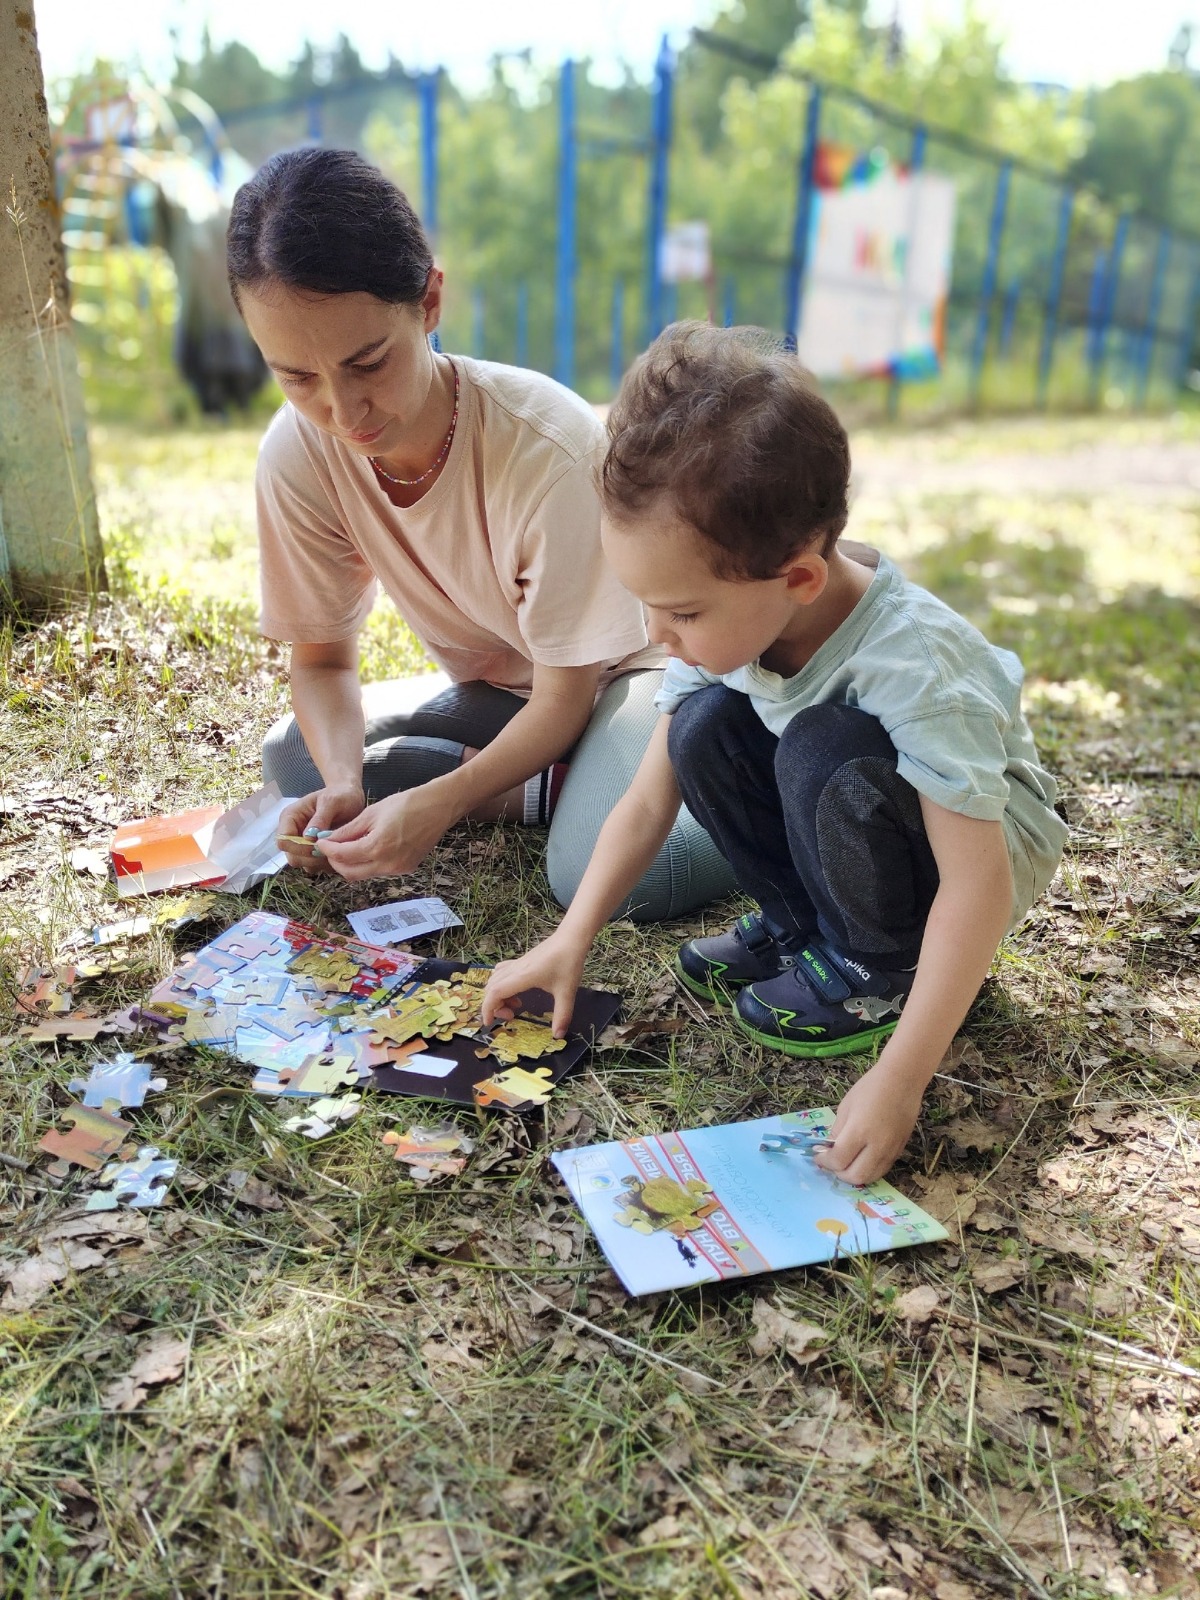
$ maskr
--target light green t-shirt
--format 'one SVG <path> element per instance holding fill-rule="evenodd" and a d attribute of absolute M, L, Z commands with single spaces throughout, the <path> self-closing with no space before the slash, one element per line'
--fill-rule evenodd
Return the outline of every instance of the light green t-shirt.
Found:
<path fill-rule="evenodd" d="M 746 695 L 768 730 L 779 736 L 797 711 L 817 704 L 838 703 L 859 708 L 879 720 L 897 750 L 899 773 L 920 793 L 953 813 L 1002 823 L 1010 856 L 1014 888 L 1011 926 L 1021 919 L 1054 876 L 1068 832 L 1053 806 L 1057 793 L 1054 779 L 1040 766 L 1033 738 L 1020 706 L 1024 669 L 1015 654 L 992 646 L 978 630 L 930 593 L 906 580 L 891 561 L 879 554 L 875 577 L 851 614 L 795 676 L 786 679 L 755 662 L 720 677 L 671 658 L 655 703 L 661 711 L 672 714 L 690 693 L 719 683 Z"/>

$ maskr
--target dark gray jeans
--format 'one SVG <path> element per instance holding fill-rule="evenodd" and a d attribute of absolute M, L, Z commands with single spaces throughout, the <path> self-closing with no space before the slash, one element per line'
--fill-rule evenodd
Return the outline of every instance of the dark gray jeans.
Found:
<path fill-rule="evenodd" d="M 764 726 L 747 696 L 719 685 L 689 695 L 673 716 L 669 741 L 671 760 L 687 806 L 730 863 L 740 889 L 759 903 L 770 924 L 800 945 L 817 935 L 844 952 L 889 968 L 916 964 L 927 918 L 939 881 L 915 789 L 898 774 L 896 751 L 881 724 L 865 712 L 844 705 L 822 704 L 798 711 L 778 739 Z"/>

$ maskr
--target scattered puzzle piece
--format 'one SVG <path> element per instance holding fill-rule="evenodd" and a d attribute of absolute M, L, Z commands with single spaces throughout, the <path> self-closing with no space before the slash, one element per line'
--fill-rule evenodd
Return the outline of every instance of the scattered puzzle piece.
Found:
<path fill-rule="evenodd" d="M 382 1143 L 390 1148 L 395 1161 L 409 1166 L 413 1179 L 419 1183 L 426 1183 L 436 1176 L 457 1176 L 465 1167 L 467 1158 L 475 1148 L 475 1141 L 461 1134 L 453 1123 L 444 1123 L 434 1127 L 415 1125 L 402 1134 L 393 1130 L 382 1135 Z"/>
<path fill-rule="evenodd" d="M 309 976 L 324 988 L 345 992 L 349 992 L 360 975 L 362 966 L 344 951 L 314 947 L 293 958 L 288 964 L 287 970 L 291 973 Z"/>
<path fill-rule="evenodd" d="M 133 1125 L 104 1111 L 73 1102 L 62 1114 L 62 1120 L 71 1125 L 69 1132 L 52 1129 L 40 1140 L 39 1148 L 57 1157 L 48 1170 L 57 1177 L 68 1176 L 72 1164 L 97 1171 L 112 1157 L 119 1154 L 127 1135 L 134 1133 Z"/>
<path fill-rule="evenodd" d="M 168 1184 L 178 1170 L 178 1161 L 170 1159 L 160 1159 L 157 1147 L 147 1146 L 139 1149 L 136 1161 L 110 1163 L 101 1174 L 100 1182 L 110 1187 L 94 1192 L 89 1198 L 86 1209 L 90 1211 L 115 1209 L 120 1203 L 136 1209 L 161 1205 Z"/>
<path fill-rule="evenodd" d="M 294 1115 L 283 1121 L 282 1125 L 287 1131 L 298 1132 L 311 1139 L 319 1139 L 332 1132 L 340 1123 L 353 1119 L 361 1107 L 361 1095 L 348 1094 L 335 1098 L 322 1098 L 315 1101 L 304 1114 Z"/>
<path fill-rule="evenodd" d="M 499 1104 L 511 1108 L 544 1104 L 548 1098 L 553 1087 L 551 1069 L 543 1066 L 532 1071 L 513 1066 L 506 1071 L 475 1084 L 473 1090 L 476 1106 L 487 1107 Z"/>
<path fill-rule="evenodd" d="M 527 1018 L 515 1018 L 495 1025 L 486 1041 L 488 1051 L 503 1063 L 512 1065 L 522 1058 L 535 1058 L 566 1049 L 566 1038 L 556 1038 L 548 1027 L 541 1023 Z"/>
<path fill-rule="evenodd" d="M 237 1006 L 219 1006 L 209 1011 L 187 1010 L 182 1031 L 183 1039 L 189 1043 L 219 1046 L 234 1043 L 241 1018 Z"/>
<path fill-rule="evenodd" d="M 215 945 L 211 945 L 188 959 L 176 972 L 173 983 L 177 991 L 215 988 L 232 973 L 240 971 L 246 964 L 245 958 L 230 953 Z"/>
<path fill-rule="evenodd" d="M 275 957 L 284 954 L 287 947 L 284 940 L 276 932 L 265 932 L 254 929 L 239 929 L 235 927 L 224 935 L 218 947 L 223 948 L 244 961 L 254 961 L 267 957 Z"/>
<path fill-rule="evenodd" d="M 38 1024 L 22 1029 L 22 1036 L 33 1041 L 43 1042 L 60 1039 L 93 1040 L 103 1032 L 110 1031 L 107 1019 L 77 1016 L 58 1020 L 47 1019 Z"/>
<path fill-rule="evenodd" d="M 236 1004 L 255 1003 L 270 1007 L 279 1007 L 292 986 L 286 974 L 265 973 L 255 974 L 247 967 L 231 980 L 224 984 L 222 990 L 222 999 L 225 1003 Z"/>
<path fill-rule="evenodd" d="M 160 1092 L 168 1086 L 165 1078 L 151 1078 L 152 1067 L 146 1062 L 139 1062 L 129 1052 L 120 1052 L 113 1060 L 94 1063 L 88 1079 L 75 1078 L 68 1085 L 69 1090 L 78 1096 L 85 1106 L 114 1110 L 121 1107 L 140 1107 L 144 1102 L 147 1092 Z"/>
<path fill-rule="evenodd" d="M 278 1070 L 279 1086 L 277 1092 L 287 1096 L 326 1096 L 341 1088 L 353 1087 L 360 1080 L 354 1057 L 345 1053 L 332 1052 L 311 1057 L 298 1067 L 288 1067 Z"/>

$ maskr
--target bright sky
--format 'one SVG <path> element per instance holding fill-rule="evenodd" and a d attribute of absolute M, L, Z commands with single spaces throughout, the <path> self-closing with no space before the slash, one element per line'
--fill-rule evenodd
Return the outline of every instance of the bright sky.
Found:
<path fill-rule="evenodd" d="M 670 32 L 682 41 L 689 27 L 710 21 L 718 0 L 592 0 L 573 5 L 562 0 L 455 0 L 440 4 L 399 4 L 343 9 L 323 0 L 272 0 L 249 6 L 242 0 L 35 0 L 36 21 L 47 77 L 66 75 L 99 55 L 143 66 L 152 77 L 161 74 L 172 59 L 171 36 L 175 29 L 186 51 L 193 50 L 206 18 L 217 43 L 239 37 L 271 66 L 293 59 L 307 37 L 317 46 L 328 44 L 344 28 L 369 66 L 382 65 L 390 48 L 407 66 L 444 65 L 465 87 L 479 80 L 492 53 L 533 46 L 537 59 L 548 62 L 586 55 L 610 72 L 622 58 L 643 75 L 649 72 L 661 33 Z M 1009 39 L 1009 65 L 1019 76 L 1082 86 L 1165 66 L 1168 47 L 1181 21 L 1200 22 L 1199 0 L 994 0 L 980 2 L 1001 20 Z M 961 13 L 962 0 L 896 0 L 902 19 L 915 25 L 922 16 Z M 877 13 L 890 16 L 894 0 L 873 0 Z M 1200 67 L 1200 26 L 1192 64 Z"/>

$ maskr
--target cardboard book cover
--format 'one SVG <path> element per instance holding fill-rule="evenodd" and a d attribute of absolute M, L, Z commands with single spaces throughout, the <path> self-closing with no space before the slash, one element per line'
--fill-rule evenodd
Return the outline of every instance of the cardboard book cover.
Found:
<path fill-rule="evenodd" d="M 577 1148 L 556 1153 L 552 1159 L 626 1290 L 635 1295 L 745 1277 L 764 1272 L 938 1240 L 948 1236 L 942 1226 L 884 1180 L 860 1188 L 842 1182 L 814 1164 L 813 1151 L 827 1136 L 834 1114 L 826 1107 L 758 1119 Z"/>

